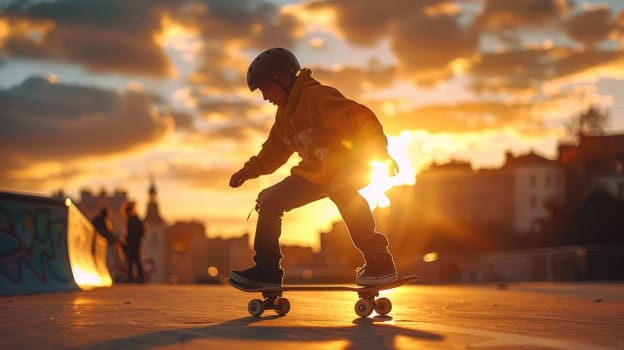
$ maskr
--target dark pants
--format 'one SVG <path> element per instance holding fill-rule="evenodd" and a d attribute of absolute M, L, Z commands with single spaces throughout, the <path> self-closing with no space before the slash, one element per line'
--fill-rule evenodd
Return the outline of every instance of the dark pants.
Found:
<path fill-rule="evenodd" d="M 257 223 L 254 245 L 255 254 L 254 259 L 256 264 L 266 267 L 278 267 L 282 257 L 279 245 L 279 238 L 281 234 L 282 215 L 286 212 L 317 200 L 328 197 L 335 203 L 348 229 L 352 242 L 364 256 L 367 256 L 388 251 L 388 238 L 383 234 L 375 232 L 376 224 L 372 213 L 366 201 L 358 192 L 358 186 L 347 181 L 333 181 L 328 184 L 315 184 L 295 175 L 290 175 L 278 183 L 262 191 L 258 197 L 258 205 L 259 217 Z"/>
<path fill-rule="evenodd" d="M 140 249 L 134 247 L 130 247 L 127 251 L 128 276 L 128 281 L 133 281 L 133 265 L 137 265 L 138 280 L 143 282 L 144 277 L 144 273 L 141 258 Z"/>

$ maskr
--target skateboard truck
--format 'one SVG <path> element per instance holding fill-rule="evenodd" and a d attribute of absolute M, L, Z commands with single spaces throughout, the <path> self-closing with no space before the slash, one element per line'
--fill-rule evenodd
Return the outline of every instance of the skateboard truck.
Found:
<path fill-rule="evenodd" d="M 282 297 L 282 292 L 278 291 L 272 292 L 268 291 L 262 293 L 264 300 L 257 299 L 253 299 L 249 301 L 248 306 L 248 311 L 251 315 L 255 317 L 259 316 L 266 310 L 273 310 L 279 315 L 286 315 L 290 310 L 290 303 L 288 299 Z"/>

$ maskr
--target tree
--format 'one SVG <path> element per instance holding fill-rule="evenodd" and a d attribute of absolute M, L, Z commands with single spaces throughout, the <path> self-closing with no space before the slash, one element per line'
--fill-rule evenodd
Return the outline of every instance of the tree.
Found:
<path fill-rule="evenodd" d="M 586 110 L 580 113 L 572 120 L 568 127 L 569 133 L 580 138 L 582 136 L 600 136 L 604 135 L 605 125 L 609 118 L 609 112 L 605 109 L 600 109 L 600 107 L 596 105 L 592 105 Z"/>

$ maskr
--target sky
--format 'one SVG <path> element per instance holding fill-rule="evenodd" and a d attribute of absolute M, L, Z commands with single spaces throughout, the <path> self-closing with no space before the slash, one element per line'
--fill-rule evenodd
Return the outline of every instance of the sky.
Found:
<path fill-rule="evenodd" d="M 260 92 L 251 93 L 246 86 L 246 70 L 252 58 L 269 47 L 286 47 L 296 54 L 302 66 L 312 69 L 315 78 L 374 110 L 390 141 L 390 151 L 401 167 L 394 184 L 412 184 L 419 171 L 432 164 L 453 159 L 472 162 L 474 169 L 501 167 L 506 153 L 523 154 L 532 151 L 555 160 L 559 142 L 571 142 L 569 123 L 592 104 L 610 114 L 606 132 L 624 134 L 624 1 L 584 1 L 562 0 L 395 0 L 391 1 L 347 0 L 262 1 L 248 0 L 36 0 L 0 0 L 0 164 L 0 190 L 49 195 L 60 189 L 77 200 L 82 189 L 126 190 L 142 209 L 146 206 L 150 178 L 156 182 L 162 215 L 170 223 L 179 220 L 197 220 L 206 224 L 208 236 L 231 236 L 254 231 L 256 215 L 246 220 L 259 191 L 289 175 L 289 167 L 299 162 L 296 154 L 277 173 L 252 180 L 235 190 L 228 187 L 229 177 L 260 149 L 274 118 L 275 107 L 263 100 Z M 319 232 L 340 218 L 332 203 L 324 200 L 285 214 L 282 242 L 316 246 Z M 374 207 L 381 194 L 372 192 L 365 194 Z"/>

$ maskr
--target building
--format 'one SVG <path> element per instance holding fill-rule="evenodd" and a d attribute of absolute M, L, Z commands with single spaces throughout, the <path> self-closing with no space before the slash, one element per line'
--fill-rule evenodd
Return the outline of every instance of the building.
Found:
<path fill-rule="evenodd" d="M 198 258 L 196 249 L 197 243 L 205 240 L 205 226 L 201 223 L 192 221 L 190 222 L 177 222 L 165 228 L 165 238 L 166 254 L 167 260 L 166 267 L 167 282 L 174 284 L 194 283 L 197 279 L 194 266 L 197 265 Z"/>
<path fill-rule="evenodd" d="M 148 200 L 144 222 L 146 234 L 143 243 L 143 257 L 144 267 L 149 273 L 148 283 L 167 283 L 167 267 L 165 229 L 166 224 L 161 215 L 157 195 L 157 190 L 153 178 L 148 191 Z"/>
<path fill-rule="evenodd" d="M 286 273 L 284 277 L 285 283 L 304 283 L 309 282 L 314 279 L 316 267 L 320 266 L 316 255 L 310 246 L 286 245 L 282 245 L 281 250 L 284 257 L 281 264 Z"/>
<path fill-rule="evenodd" d="M 113 192 L 109 194 L 105 189 L 101 189 L 97 194 L 88 189 L 82 189 L 80 193 L 80 199 L 77 204 L 77 205 L 87 218 L 92 219 L 99 214 L 100 210 L 105 207 L 109 208 L 111 211 L 112 231 L 118 238 L 122 238 L 125 234 L 125 214 L 123 211 L 125 204 L 131 201 L 126 191 L 121 189 L 117 189 Z"/>
<path fill-rule="evenodd" d="M 447 225 L 451 222 L 460 223 L 467 226 L 484 227 L 495 227 L 505 230 L 511 221 L 512 196 L 510 190 L 512 186 L 512 180 L 509 175 L 498 170 L 483 170 L 479 172 L 474 171 L 469 162 L 453 161 L 447 164 L 435 165 L 418 176 L 418 184 L 414 189 L 416 193 L 415 199 L 418 204 L 418 209 L 425 222 L 437 225 Z"/>
<path fill-rule="evenodd" d="M 624 199 L 624 135 L 609 135 L 605 136 L 580 136 L 578 144 L 560 144 L 558 161 L 564 166 L 567 183 L 567 198 L 574 203 L 579 203 L 589 192 L 599 189 L 606 191 L 616 198 Z"/>
<path fill-rule="evenodd" d="M 532 152 L 524 155 L 514 156 L 509 151 L 506 155 L 506 161 L 500 173 L 511 178 L 511 194 L 513 213 L 512 217 L 513 231 L 519 234 L 539 232 L 541 228 L 541 224 L 549 215 L 546 206 L 549 201 L 563 202 L 565 198 L 565 177 L 564 170 L 561 164 L 555 160 L 549 160 Z"/>
<path fill-rule="evenodd" d="M 230 270 L 246 268 L 251 264 L 253 253 L 250 247 L 248 234 L 233 238 L 226 239 L 220 238 L 207 238 L 204 224 L 194 221 L 188 222 L 176 222 L 172 225 L 166 227 L 166 231 L 167 281 L 174 284 L 209 282 L 221 282 L 225 280 Z"/>

